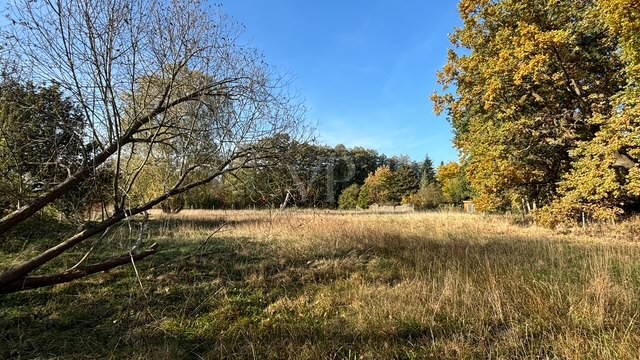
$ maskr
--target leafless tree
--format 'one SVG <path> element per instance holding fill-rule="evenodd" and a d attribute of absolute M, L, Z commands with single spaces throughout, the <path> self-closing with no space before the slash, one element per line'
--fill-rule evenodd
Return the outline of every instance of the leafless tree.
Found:
<path fill-rule="evenodd" d="M 127 218 L 146 211 L 166 200 L 245 166 L 260 156 L 272 156 L 267 139 L 284 134 L 294 137 L 301 135 L 303 106 L 288 91 L 287 81 L 269 68 L 258 51 L 238 44 L 242 28 L 227 17 L 219 6 L 207 7 L 199 1 L 178 0 L 14 0 L 8 7 L 10 27 L 4 40 L 12 44 L 12 56 L 21 64 L 22 74 L 32 81 L 58 84 L 81 108 L 87 123 L 83 137 L 90 145 L 81 165 L 61 181 L 45 189 L 32 201 L 0 219 L 0 238 L 15 227 L 90 178 L 98 170 L 106 168 L 113 170 L 109 209 L 102 221 L 85 224 L 78 232 L 39 254 L 0 274 L 0 294 L 66 282 L 149 256 L 157 251 L 155 247 L 136 251 L 96 264 L 76 266 L 71 270 L 50 274 L 33 273 L 67 251 Z M 137 196 L 135 191 L 146 172 L 161 163 L 169 165 L 161 178 L 162 188 L 150 195 Z"/>

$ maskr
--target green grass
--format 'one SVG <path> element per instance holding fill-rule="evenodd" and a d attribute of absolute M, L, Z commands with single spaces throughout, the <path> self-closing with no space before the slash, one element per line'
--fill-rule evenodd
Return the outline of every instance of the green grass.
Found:
<path fill-rule="evenodd" d="M 274 358 L 408 358 L 637 358 L 640 341 L 640 245 L 619 235 L 585 234 L 577 230 L 564 235 L 534 227 L 518 227 L 503 219 L 447 214 L 374 215 L 315 214 L 306 212 L 293 214 L 193 212 L 170 218 L 156 214 L 148 232 L 152 240 L 160 243 L 165 252 L 137 264 L 142 288 L 131 266 L 69 284 L 0 297 L 0 358 Z M 111 235 L 97 256 L 123 252 L 131 240 L 126 225 Z M 60 260 L 60 265 L 74 264 L 89 244 Z M 203 247 L 198 247 L 222 221 L 230 222 Z M 9 258 L 16 255 L 15 248 L 1 252 L 0 257 Z"/>

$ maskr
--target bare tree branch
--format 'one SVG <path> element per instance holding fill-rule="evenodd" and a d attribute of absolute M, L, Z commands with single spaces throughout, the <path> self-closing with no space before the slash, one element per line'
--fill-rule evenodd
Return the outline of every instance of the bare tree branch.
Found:
<path fill-rule="evenodd" d="M 33 273 L 69 250 L 123 220 L 144 212 L 165 201 L 242 168 L 260 165 L 256 159 L 278 156 L 266 140 L 285 134 L 293 136 L 302 126 L 302 106 L 287 93 L 288 79 L 267 68 L 260 53 L 249 47 L 236 45 L 241 29 L 218 8 L 205 10 L 203 3 L 190 1 L 134 0 L 10 0 L 9 17 L 15 21 L 8 32 L 15 41 L 13 55 L 28 71 L 28 78 L 34 82 L 55 83 L 78 105 L 86 123 L 82 131 L 84 161 L 41 192 L 33 194 L 32 201 L 0 219 L 0 236 L 90 181 L 100 172 L 109 171 L 104 198 L 110 207 L 100 222 L 88 224 L 75 233 L 35 256 L 0 274 L 0 292 L 7 292 L 73 280 L 121 262 L 80 266 L 58 274 L 37 275 Z M 155 184 L 158 189 L 147 189 Z"/>
<path fill-rule="evenodd" d="M 6 294 L 31 289 L 45 287 L 68 282 L 101 272 L 106 272 L 116 267 L 131 263 L 132 259 L 136 261 L 141 260 L 158 252 L 157 247 L 151 247 L 150 249 L 134 254 L 129 253 L 106 261 L 94 264 L 83 266 L 63 272 L 54 274 L 31 276 L 26 277 L 18 281 L 4 285 L 0 289 L 0 294 Z"/>

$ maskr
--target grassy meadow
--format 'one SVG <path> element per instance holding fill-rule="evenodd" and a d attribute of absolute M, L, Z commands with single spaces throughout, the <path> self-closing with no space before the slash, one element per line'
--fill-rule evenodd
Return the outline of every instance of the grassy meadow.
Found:
<path fill-rule="evenodd" d="M 555 231 L 532 226 L 522 226 L 507 218 L 447 213 L 381 214 L 301 211 L 297 212 L 184 211 L 171 217 L 154 211 L 148 229 L 149 241 L 157 241 L 164 251 L 137 264 L 122 268 L 64 285 L 0 297 L 0 358 L 115 358 L 153 359 L 280 358 L 322 359 L 437 358 L 593 358 L 636 359 L 640 354 L 640 263 L 639 220 L 608 227 Z M 16 253 L 28 256 L 47 244 L 45 240 L 31 246 L 18 236 L 0 247 L 0 267 L 10 267 Z M 135 223 L 112 230 L 98 248 L 126 251 L 137 234 Z M 91 243 L 60 259 L 58 266 L 68 268 L 80 259 Z M 109 255 L 99 250 L 93 259 Z"/>

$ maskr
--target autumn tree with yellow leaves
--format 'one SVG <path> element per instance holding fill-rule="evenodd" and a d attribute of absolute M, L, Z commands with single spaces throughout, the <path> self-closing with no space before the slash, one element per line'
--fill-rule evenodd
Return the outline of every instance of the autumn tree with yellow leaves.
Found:
<path fill-rule="evenodd" d="M 640 32 L 640 8 L 634 0 L 601 0 L 597 2 L 597 10 L 612 37 L 618 41 L 621 57 L 624 64 L 621 75 L 626 81 L 620 92 L 609 98 L 610 106 L 609 111 L 595 114 L 589 119 L 589 123 L 598 129 L 591 141 L 580 142 L 572 154 L 574 161 L 572 170 L 560 185 L 560 196 L 546 209 L 542 212 L 540 217 L 543 222 L 553 225 L 563 221 L 570 221 L 585 213 L 596 220 L 609 220 L 627 212 L 637 211 L 640 206 L 640 44 L 637 37 Z"/>
<path fill-rule="evenodd" d="M 438 77 L 444 91 L 433 95 L 436 112 L 446 113 L 455 131 L 455 144 L 467 161 L 466 175 L 477 195 L 475 201 L 479 210 L 490 211 L 510 209 L 524 201 L 540 204 L 555 218 L 561 213 L 567 220 L 584 211 L 595 217 L 606 218 L 638 209 L 639 187 L 638 84 L 638 7 L 634 0 L 579 0 L 517 1 L 461 0 L 459 9 L 463 25 L 450 36 L 455 49 L 450 50 L 448 62 Z"/>

